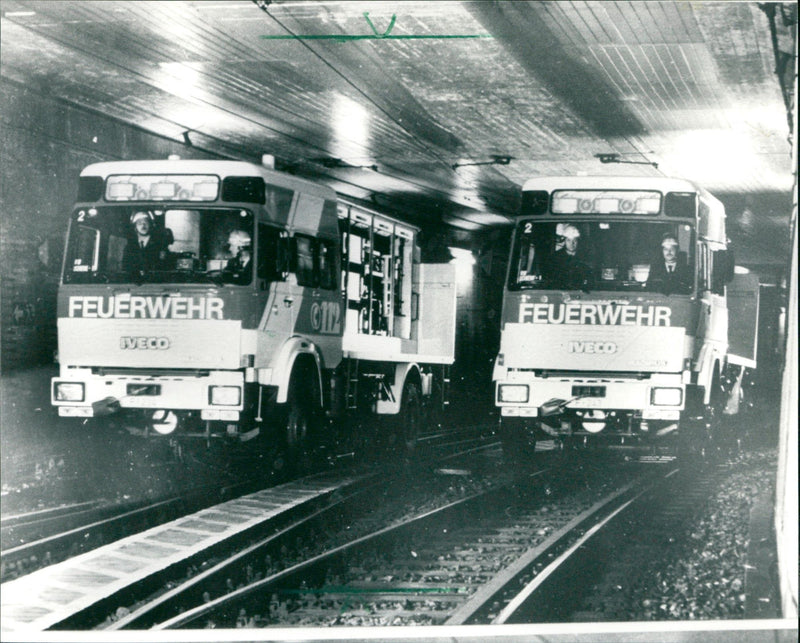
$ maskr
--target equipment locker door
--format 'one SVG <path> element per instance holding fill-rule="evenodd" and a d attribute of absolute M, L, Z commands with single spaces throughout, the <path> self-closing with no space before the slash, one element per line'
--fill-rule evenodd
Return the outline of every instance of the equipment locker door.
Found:
<path fill-rule="evenodd" d="M 418 296 L 417 327 L 418 351 L 421 361 L 436 363 L 450 363 L 454 360 L 455 346 L 456 314 L 456 283 L 455 264 L 419 264 L 418 278 L 413 287 Z"/>

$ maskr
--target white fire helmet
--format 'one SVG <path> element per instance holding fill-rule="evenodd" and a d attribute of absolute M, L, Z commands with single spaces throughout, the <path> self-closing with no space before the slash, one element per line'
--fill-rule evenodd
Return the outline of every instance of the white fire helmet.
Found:
<path fill-rule="evenodd" d="M 233 230 L 230 234 L 228 240 L 228 244 L 232 252 L 235 252 L 242 248 L 250 247 L 252 242 L 250 236 L 247 232 L 240 230 Z"/>
<path fill-rule="evenodd" d="M 133 224 L 140 220 L 147 220 L 152 222 L 153 218 L 149 212 L 143 211 L 138 211 L 132 214 L 129 221 Z"/>
<path fill-rule="evenodd" d="M 577 227 L 571 224 L 564 224 L 561 235 L 568 239 L 572 239 L 580 237 L 580 232 Z"/>
<path fill-rule="evenodd" d="M 678 247 L 679 244 L 675 236 L 671 235 L 672 234 L 668 234 L 663 237 L 661 244 L 663 248 L 671 247 Z"/>

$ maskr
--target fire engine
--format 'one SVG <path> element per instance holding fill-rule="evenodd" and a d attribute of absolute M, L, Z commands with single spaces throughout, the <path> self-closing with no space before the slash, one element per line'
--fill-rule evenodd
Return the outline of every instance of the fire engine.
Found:
<path fill-rule="evenodd" d="M 691 426 L 714 432 L 721 413 L 735 408 L 746 368 L 755 368 L 758 303 L 758 278 L 735 269 L 725 230 L 724 205 L 705 190 L 683 179 L 632 177 L 540 177 L 524 183 L 522 207 L 514 229 L 502 313 L 501 343 L 493 371 L 503 442 L 510 454 L 532 451 L 538 438 L 556 439 L 561 446 L 601 441 L 617 446 L 678 444 L 679 428 Z"/>
<path fill-rule="evenodd" d="M 394 427 L 395 438 L 411 449 L 419 433 L 423 407 L 440 408 L 447 403 L 448 370 L 454 358 L 456 288 L 452 264 L 421 264 L 416 227 L 339 198 L 331 188 L 274 170 L 271 164 L 223 160 L 174 159 L 109 162 L 92 164 L 81 171 L 77 202 L 70 216 L 58 300 L 58 376 L 52 379 L 51 396 L 60 416 L 85 419 L 120 412 L 131 432 L 156 436 L 250 439 L 260 435 L 295 452 L 306 448 L 329 418 L 341 418 L 352 412 L 394 418 L 378 425 Z"/>

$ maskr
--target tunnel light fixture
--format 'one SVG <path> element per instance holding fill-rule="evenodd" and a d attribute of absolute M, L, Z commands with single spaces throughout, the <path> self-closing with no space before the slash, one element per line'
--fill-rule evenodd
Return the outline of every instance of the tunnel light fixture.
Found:
<path fill-rule="evenodd" d="M 462 288 L 467 287 L 471 284 L 473 276 L 473 268 L 476 263 L 476 259 L 470 250 L 460 248 L 450 247 L 449 250 L 453 258 L 450 263 L 455 265 L 456 275 L 456 282 Z"/>
<path fill-rule="evenodd" d="M 379 169 L 376 164 L 362 165 L 350 163 L 338 158 L 321 157 L 309 159 L 310 162 L 331 169 L 368 169 L 378 173 Z"/>
<path fill-rule="evenodd" d="M 447 247 L 453 258 L 450 263 L 467 265 L 471 266 L 476 264 L 476 260 L 473 254 L 470 250 L 456 247 Z"/>

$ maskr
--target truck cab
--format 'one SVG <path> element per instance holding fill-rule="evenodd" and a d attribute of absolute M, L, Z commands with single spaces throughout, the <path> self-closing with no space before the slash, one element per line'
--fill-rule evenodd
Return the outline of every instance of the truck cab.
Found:
<path fill-rule="evenodd" d="M 542 437 L 584 442 L 602 440 L 616 445 L 653 444 L 674 435 L 687 416 L 702 415 L 703 408 L 720 403 L 722 375 L 730 362 L 726 286 L 733 276 L 733 262 L 727 247 L 724 209 L 720 201 L 698 186 L 684 180 L 631 177 L 543 177 L 528 181 L 523 188 L 523 205 L 514 230 L 502 312 L 501 344 L 493 375 L 504 440 L 512 451 L 531 447 Z"/>
<path fill-rule="evenodd" d="M 59 375 L 52 380 L 52 402 L 62 417 L 89 418 L 121 413 L 129 430 L 141 434 L 248 440 L 266 432 L 290 446 L 307 441 L 323 419 L 366 407 L 377 415 L 405 415 L 409 386 L 418 404 L 445 388 L 447 368 L 454 358 L 455 282 L 453 266 L 420 265 L 415 227 L 340 199 L 330 187 L 277 171 L 268 166 L 236 161 L 172 160 L 107 162 L 90 165 L 81 172 L 78 199 L 70 216 L 58 302 Z M 430 292 L 441 298 L 436 306 L 430 302 Z"/>

